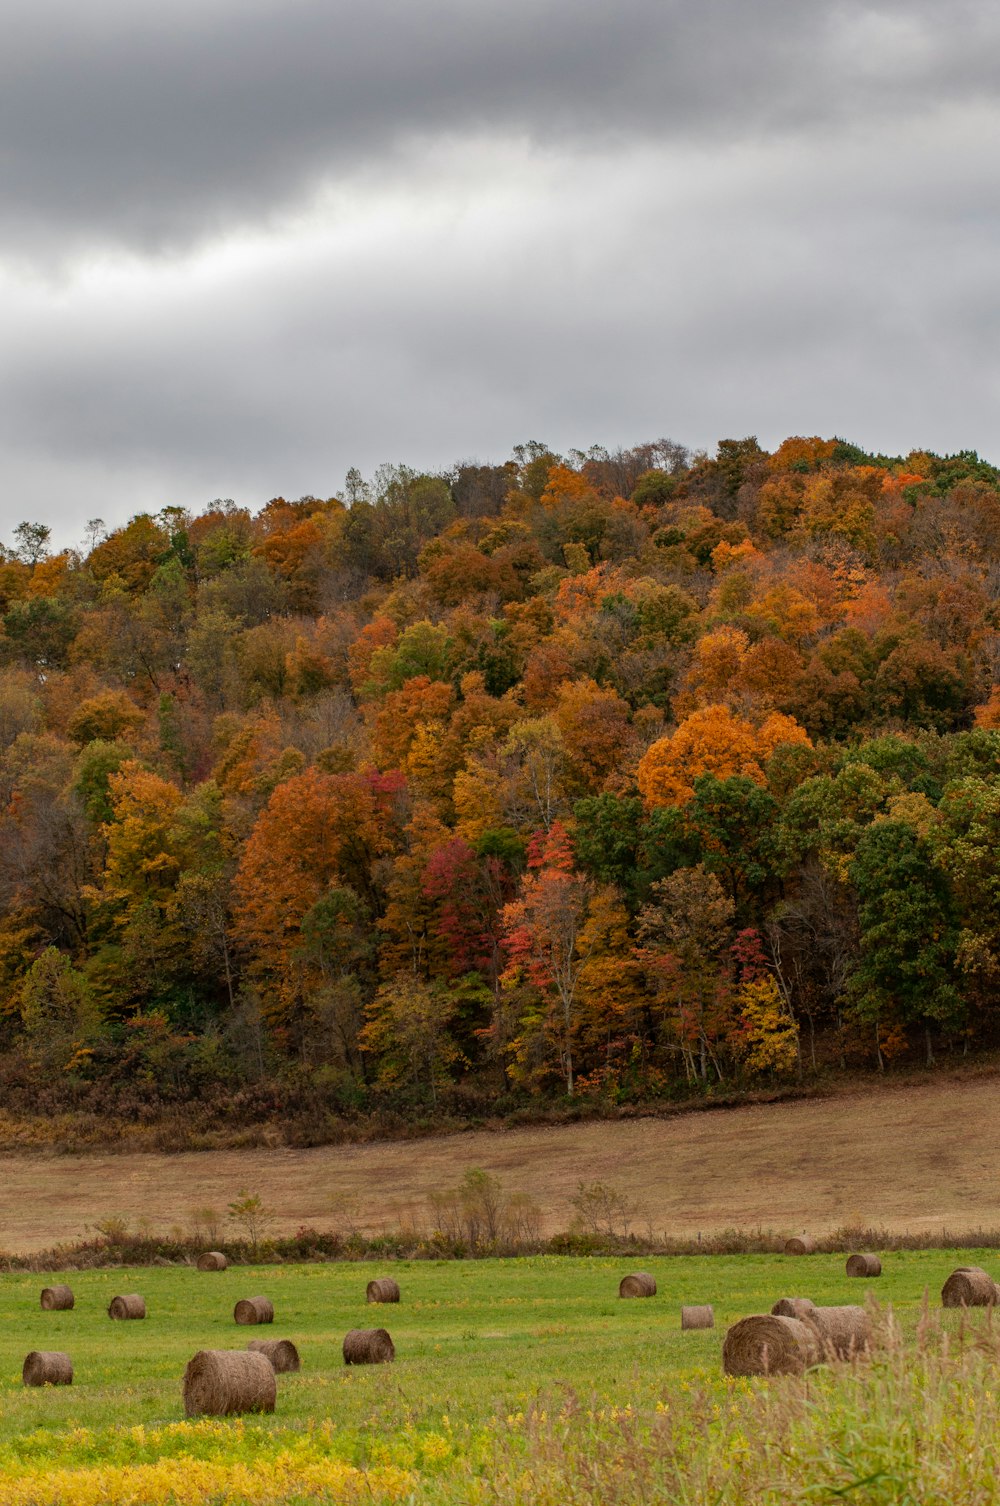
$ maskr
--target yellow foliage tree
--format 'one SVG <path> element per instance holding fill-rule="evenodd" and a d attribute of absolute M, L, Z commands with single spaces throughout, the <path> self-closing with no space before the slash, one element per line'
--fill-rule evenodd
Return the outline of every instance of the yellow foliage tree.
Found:
<path fill-rule="evenodd" d="M 781 1075 L 794 1071 L 797 1064 L 799 1031 L 798 1024 L 788 1013 L 774 978 L 765 975 L 741 984 L 736 997 L 741 1019 L 741 1053 L 745 1068 L 753 1074 L 775 1073 Z"/>
<path fill-rule="evenodd" d="M 592 1051 L 597 1047 L 609 1060 L 614 1045 L 621 1037 L 639 1033 L 639 1023 L 646 1000 L 641 968 L 632 954 L 627 910 L 619 892 L 610 886 L 603 886 L 595 891 L 580 935 L 579 948 L 587 959 L 581 971 L 579 990 L 582 1040 Z"/>
<path fill-rule="evenodd" d="M 707 707 L 719 707 L 745 698 L 744 667 L 750 644 L 749 636 L 741 629 L 725 624 L 701 637 L 694 646 L 691 664 L 679 693 L 674 699 L 674 713 L 682 716 Z"/>
<path fill-rule="evenodd" d="M 501 777 L 495 765 L 479 760 L 470 760 L 468 767 L 456 774 L 453 787 L 453 802 L 456 818 L 455 827 L 456 833 L 473 845 L 487 831 L 505 824 Z"/>
<path fill-rule="evenodd" d="M 105 869 L 105 893 L 126 920 L 144 903 L 151 902 L 161 909 L 172 894 L 180 868 L 173 831 L 175 817 L 183 799 L 178 787 L 129 760 L 108 781 L 114 817 L 104 828 L 107 850 Z"/>
<path fill-rule="evenodd" d="M 786 583 L 780 583 L 769 590 L 759 599 L 751 603 L 747 610 L 748 617 L 766 631 L 773 632 L 794 645 L 816 634 L 822 624 L 815 605 L 798 590 Z"/>

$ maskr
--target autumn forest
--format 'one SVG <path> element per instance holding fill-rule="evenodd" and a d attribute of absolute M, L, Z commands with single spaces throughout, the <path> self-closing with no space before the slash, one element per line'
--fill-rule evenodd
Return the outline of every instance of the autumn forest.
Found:
<path fill-rule="evenodd" d="M 842 1070 L 889 1071 L 993 1049 L 1000 1036 L 1000 471 L 973 454 L 877 456 L 838 439 L 789 438 L 770 454 L 753 439 L 723 440 L 712 457 L 667 441 L 558 456 L 531 442 L 501 465 L 462 464 L 433 476 L 387 465 L 368 481 L 352 470 L 337 497 L 271 500 L 257 515 L 227 499 L 195 515 L 171 506 L 111 531 L 93 519 L 79 548 L 54 552 L 43 525 L 24 521 L 0 549 L 0 1096 L 23 1113 L 157 1111 L 157 1105 L 210 1104 L 231 1121 L 296 1111 L 322 1136 L 333 1124 L 379 1114 L 424 1121 L 569 1103 L 618 1105 L 753 1091 Z"/>

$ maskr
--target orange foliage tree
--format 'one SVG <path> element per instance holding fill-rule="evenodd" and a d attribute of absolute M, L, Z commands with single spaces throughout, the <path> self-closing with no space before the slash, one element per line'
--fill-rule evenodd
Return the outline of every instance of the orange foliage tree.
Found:
<path fill-rule="evenodd" d="M 301 955 L 300 930 L 304 917 L 330 887 L 348 886 L 370 903 L 378 903 L 372 866 L 395 846 L 397 824 L 396 799 L 403 787 L 401 776 L 381 776 L 370 773 L 324 774 L 313 768 L 285 781 L 275 790 L 247 840 L 234 882 L 237 904 L 234 928 L 237 941 L 249 955 L 251 968 L 265 985 L 267 1013 L 277 1020 L 288 1021 L 303 1002 L 309 981 Z"/>
<path fill-rule="evenodd" d="M 777 747 L 786 744 L 812 745 L 805 731 L 792 717 L 772 712 L 757 727 L 720 704 L 692 713 L 673 734 L 654 743 L 640 761 L 637 772 L 639 789 L 648 807 L 684 804 L 694 796 L 694 781 L 700 774 L 711 773 L 721 780 L 743 774 L 762 786 L 766 781 L 764 766 Z"/>
<path fill-rule="evenodd" d="M 554 719 L 560 731 L 569 764 L 583 791 L 588 793 L 599 790 L 624 757 L 630 734 L 628 705 L 613 688 L 600 686 L 587 676 L 563 685 L 559 690 Z"/>

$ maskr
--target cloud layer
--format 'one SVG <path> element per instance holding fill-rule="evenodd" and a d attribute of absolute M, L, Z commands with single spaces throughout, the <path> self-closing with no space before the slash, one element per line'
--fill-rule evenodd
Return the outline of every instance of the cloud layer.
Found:
<path fill-rule="evenodd" d="M 809 6 L 733 0 L 506 0 L 370 0 L 364 7 L 296 0 L 143 7 L 122 3 L 71 9 L 52 0 L 22 11 L 0 61 L 0 217 L 0 482 L 4 520 L 35 514 L 76 537 L 94 512 L 116 521 L 138 507 L 334 490 L 348 466 L 403 458 L 433 467 L 470 454 L 501 458 L 515 441 L 538 435 L 555 445 L 629 442 L 662 433 L 699 445 L 731 433 L 840 432 L 878 448 L 977 447 L 996 458 L 998 217 L 990 147 L 999 126 L 1000 13 L 985 3 Z"/>

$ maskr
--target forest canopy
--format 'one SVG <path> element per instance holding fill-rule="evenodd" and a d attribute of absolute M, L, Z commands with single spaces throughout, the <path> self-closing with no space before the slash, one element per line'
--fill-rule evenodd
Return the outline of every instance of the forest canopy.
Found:
<path fill-rule="evenodd" d="M 339 496 L 273 500 L 255 514 L 231 500 L 140 515 L 111 532 L 94 519 L 81 549 L 50 550 L 47 528 L 28 519 L 0 550 L 0 1078 L 8 1099 L 52 1106 L 117 1102 L 137 1082 L 154 1101 L 308 1093 L 330 1112 L 484 1110 L 588 1096 L 613 1102 L 753 1087 L 834 1066 L 872 1067 L 995 1046 L 1000 949 L 1000 472 L 975 454 L 875 456 L 839 439 L 791 437 L 770 454 L 752 438 L 721 441 L 712 457 L 667 441 L 560 455 L 529 442 L 502 465 L 461 464 L 442 475 L 384 466 L 370 482 L 352 470 Z"/>

